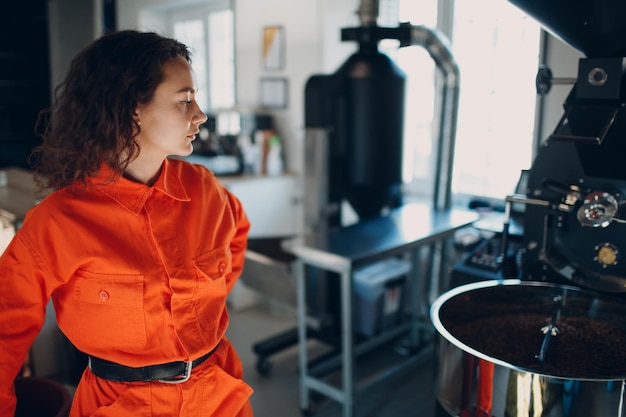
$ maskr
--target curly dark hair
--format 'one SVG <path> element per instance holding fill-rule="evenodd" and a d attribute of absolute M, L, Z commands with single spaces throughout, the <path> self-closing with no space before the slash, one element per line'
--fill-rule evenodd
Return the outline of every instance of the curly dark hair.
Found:
<path fill-rule="evenodd" d="M 105 34 L 81 51 L 72 61 L 70 70 L 62 83 L 55 89 L 53 105 L 40 113 L 36 128 L 43 141 L 31 154 L 31 161 L 38 184 L 43 188 L 58 189 L 77 182 L 86 185 L 86 179 L 96 174 L 102 163 L 108 163 L 118 176 L 127 166 L 139 153 L 139 145 L 135 138 L 141 129 L 132 117 L 138 104 L 149 103 L 163 78 L 162 64 L 182 57 L 191 63 L 191 53 L 185 45 L 175 40 L 150 32 L 124 30 Z"/>

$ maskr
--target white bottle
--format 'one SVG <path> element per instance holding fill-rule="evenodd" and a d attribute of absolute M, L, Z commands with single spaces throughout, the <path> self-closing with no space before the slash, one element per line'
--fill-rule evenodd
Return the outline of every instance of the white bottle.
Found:
<path fill-rule="evenodd" d="M 283 165 L 281 151 L 281 146 L 279 138 L 276 136 L 272 136 L 268 141 L 269 148 L 267 156 L 267 160 L 266 164 L 267 170 L 267 174 L 270 176 L 277 176 L 282 174 L 283 170 Z"/>

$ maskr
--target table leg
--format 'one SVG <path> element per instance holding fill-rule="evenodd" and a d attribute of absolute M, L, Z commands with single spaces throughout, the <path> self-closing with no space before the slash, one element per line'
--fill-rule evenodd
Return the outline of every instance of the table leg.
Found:
<path fill-rule="evenodd" d="M 310 400 L 308 387 L 306 382 L 308 377 L 307 326 L 306 289 L 306 285 L 305 264 L 302 260 L 298 259 L 295 266 L 296 272 L 296 285 L 297 307 L 298 338 L 299 360 L 299 375 L 300 397 L 300 406 L 302 411 L 308 411 L 310 407 Z"/>
<path fill-rule="evenodd" d="M 342 337 L 343 371 L 344 411 L 344 417 L 353 417 L 354 395 L 354 337 L 353 324 L 354 320 L 352 304 L 353 300 L 352 272 L 350 267 L 349 269 L 341 273 L 341 293 Z"/>

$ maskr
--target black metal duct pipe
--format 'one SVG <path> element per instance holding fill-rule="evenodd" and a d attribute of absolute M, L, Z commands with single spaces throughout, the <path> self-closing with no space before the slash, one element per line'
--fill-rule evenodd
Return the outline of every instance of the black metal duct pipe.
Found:
<path fill-rule="evenodd" d="M 348 193 L 348 200 L 365 210 L 368 216 L 379 214 L 383 202 L 396 192 L 395 185 L 399 188 L 401 182 L 404 111 L 404 75 L 386 55 L 379 53 L 376 46 L 380 36 L 400 40 L 400 47 L 413 46 L 423 47 L 429 54 L 442 74 L 440 97 L 441 103 L 437 145 L 433 200 L 434 208 L 447 209 L 451 207 L 451 189 L 456 131 L 458 115 L 460 72 L 446 38 L 440 32 L 422 25 L 414 26 L 403 22 L 398 28 L 390 29 L 373 27 L 369 30 L 343 29 L 343 39 L 359 40 L 360 49 L 335 74 L 350 80 L 349 95 L 351 105 L 347 143 L 348 149 L 354 149 L 349 176 L 352 185 Z M 377 186 L 367 188 L 370 183 Z M 350 138 L 357 142 L 350 143 Z M 367 186 L 362 190 L 361 185 Z"/>
<path fill-rule="evenodd" d="M 353 207 L 361 219 L 379 215 L 384 207 L 393 207 L 401 202 L 405 75 L 387 55 L 378 52 L 378 42 L 384 38 L 400 40 L 400 47 L 416 45 L 425 48 L 443 75 L 440 118 L 438 127 L 437 156 L 434 184 L 434 206 L 440 210 L 451 206 L 451 181 L 459 95 L 459 70 L 445 38 L 433 29 L 402 23 L 396 28 L 379 27 L 370 22 L 376 21 L 370 16 L 375 7 L 361 7 L 362 21 L 370 26 L 342 29 L 342 40 L 358 41 L 359 49 L 332 76 L 315 75 L 307 82 L 305 94 L 305 124 L 308 129 L 325 128 L 329 130 L 329 200 L 335 201 L 345 198 Z"/>
<path fill-rule="evenodd" d="M 397 206 L 402 182 L 402 165 L 404 108 L 405 74 L 388 56 L 378 51 L 376 39 L 371 37 L 369 31 L 374 31 L 375 27 L 358 29 L 353 32 L 344 32 L 344 36 L 349 38 L 353 35 L 359 36 L 359 50 L 351 56 L 334 74 L 342 86 L 344 102 L 337 106 L 344 108 L 340 112 L 344 117 L 337 126 L 337 140 L 344 148 L 346 152 L 343 195 L 362 219 L 380 215 L 382 207 Z"/>
<path fill-rule="evenodd" d="M 361 78 L 364 74 L 364 68 L 375 63 L 379 68 L 388 67 L 388 74 L 380 76 L 378 80 L 370 80 L 370 85 L 376 85 L 381 92 L 386 91 L 384 97 L 369 96 L 375 101 L 368 104 L 357 100 L 352 100 L 352 106 L 366 106 L 355 110 L 353 122 L 362 123 L 363 128 L 354 130 L 348 134 L 359 138 L 360 144 L 381 141 L 373 137 L 369 140 L 361 140 L 362 136 L 357 133 L 374 132 L 385 136 L 384 147 L 370 147 L 369 152 L 355 152 L 353 168 L 351 174 L 356 183 L 362 182 L 368 183 L 389 181 L 388 185 L 397 184 L 398 190 L 401 182 L 402 140 L 404 117 L 404 75 L 392 76 L 392 72 L 401 73 L 390 60 L 376 50 L 376 43 L 383 38 L 399 39 L 400 47 L 415 46 L 424 47 L 442 74 L 440 118 L 437 126 L 438 134 L 434 179 L 433 204 L 436 209 L 447 209 L 451 207 L 451 191 L 455 141 L 458 116 L 460 71 L 447 40 L 440 32 L 422 25 L 413 26 L 408 23 L 401 23 L 398 28 L 382 28 L 374 26 L 368 29 L 359 28 L 342 30 L 342 40 L 355 40 L 359 42 L 360 51 L 354 55 L 337 71 L 338 75 L 354 74 Z M 368 194 L 371 200 L 372 193 L 354 188 L 351 199 L 359 205 L 363 204 L 363 194 Z M 375 10 L 374 6 L 361 5 L 360 14 L 363 23 L 371 22 L 370 15 L 365 12 Z M 385 166 L 390 177 L 373 179 Z M 367 127 L 375 119 L 379 129 L 372 130 Z M 376 208 L 376 204 L 371 205 L 372 215 L 376 210 L 380 211 L 381 200 Z M 389 194 L 379 192 L 381 199 Z M 385 59 L 390 62 L 379 66 Z M 365 98 L 364 94 L 357 94 L 358 97 Z M 355 92 L 360 87 L 355 85 Z M 385 154 L 383 159 L 377 158 Z M 363 65 L 366 61 L 371 64 Z M 354 62 L 361 61 L 359 65 Z"/>
<path fill-rule="evenodd" d="M 458 113 L 460 72 L 446 38 L 439 32 L 423 25 L 413 26 L 403 22 L 398 29 L 397 36 L 388 36 L 391 38 L 400 40 L 400 47 L 413 46 L 421 46 L 427 51 L 441 72 L 443 77 L 440 96 L 441 104 L 440 118 L 438 126 L 438 134 L 433 199 L 434 207 L 438 209 L 446 209 L 451 207 L 451 192 L 454 152 Z M 362 0 L 357 13 L 363 27 L 376 26 L 379 2 L 375 0 Z M 391 117 L 388 120 L 390 125 L 397 122 L 403 123 L 403 119 Z M 400 166 L 401 154 L 396 162 Z M 383 103 L 378 103 L 377 107 L 381 109 Z M 404 30 L 409 29 L 408 37 Z M 402 127 L 398 134 L 402 135 Z M 365 45 L 362 38 L 361 46 Z"/>

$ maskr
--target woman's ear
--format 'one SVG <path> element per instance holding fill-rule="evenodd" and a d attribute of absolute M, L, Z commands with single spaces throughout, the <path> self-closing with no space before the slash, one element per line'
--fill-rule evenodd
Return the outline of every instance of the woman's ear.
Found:
<path fill-rule="evenodd" d="M 133 111 L 133 115 L 132 116 L 134 120 L 137 124 L 138 125 L 142 124 L 141 123 L 138 109 L 137 108 Z"/>

